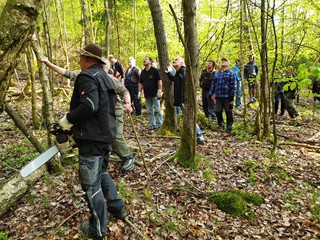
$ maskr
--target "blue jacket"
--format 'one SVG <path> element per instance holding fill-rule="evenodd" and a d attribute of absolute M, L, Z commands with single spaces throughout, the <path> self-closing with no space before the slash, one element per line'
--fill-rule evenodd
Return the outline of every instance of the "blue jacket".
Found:
<path fill-rule="evenodd" d="M 224 71 L 220 70 L 214 75 L 208 95 L 210 97 L 215 94 L 215 98 L 232 98 L 235 96 L 236 90 L 236 77 L 233 71 L 229 69 L 227 69 Z"/>
<path fill-rule="evenodd" d="M 238 67 L 236 63 L 233 68 L 232 69 L 232 70 L 235 74 L 237 81 L 241 81 L 242 80 L 241 76 L 241 72 L 239 67 Z"/>

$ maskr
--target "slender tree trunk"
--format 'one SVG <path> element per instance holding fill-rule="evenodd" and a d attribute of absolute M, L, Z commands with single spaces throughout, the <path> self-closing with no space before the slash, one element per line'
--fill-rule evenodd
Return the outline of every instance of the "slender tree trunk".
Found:
<path fill-rule="evenodd" d="M 31 42 L 32 43 L 32 47 L 37 59 L 38 63 L 39 72 L 39 76 L 42 88 L 43 93 L 43 97 L 42 110 L 43 118 L 46 129 L 48 129 L 51 124 L 54 123 L 53 108 L 53 101 L 52 90 L 50 87 L 49 79 L 48 78 L 46 73 L 45 75 L 45 66 L 41 61 L 42 55 L 38 40 L 34 36 Z M 48 132 L 48 137 L 49 145 L 51 145 L 51 139 L 49 134 Z"/>
<path fill-rule="evenodd" d="M 109 0 L 104 0 L 105 15 L 106 21 L 106 28 L 105 39 L 105 43 L 107 55 L 108 57 L 110 54 L 110 36 L 109 38 L 110 34 L 110 21 L 109 4 Z"/>
<path fill-rule="evenodd" d="M 270 129 L 269 106 L 269 92 L 267 80 L 268 78 L 267 66 L 268 62 L 267 55 L 267 35 L 266 6 L 266 2 L 267 1 L 263 0 L 261 2 L 261 50 L 260 54 L 261 62 L 261 72 L 260 76 L 261 82 L 261 96 L 260 109 L 262 110 L 263 122 L 263 136 L 265 137 L 269 137 L 270 133 Z"/>
<path fill-rule="evenodd" d="M 195 167 L 196 141 L 196 124 L 197 114 L 196 93 L 195 82 L 197 77 L 198 57 L 197 27 L 196 24 L 196 0 L 182 0 L 183 10 L 183 19 L 184 27 L 185 45 L 184 43 L 185 50 L 186 68 L 185 91 L 185 96 L 188 96 L 184 98 L 185 108 L 183 118 L 183 129 L 181 135 L 181 140 L 179 149 L 177 155 L 178 161 L 182 164 L 186 166 Z"/>
<path fill-rule="evenodd" d="M 164 72 L 169 64 L 170 60 L 165 33 L 164 24 L 161 5 L 159 0 L 149 0 L 149 6 L 151 13 L 153 21 L 154 26 L 154 30 L 156 41 L 159 59 L 161 74 L 163 82 L 164 92 L 165 112 L 165 117 L 162 129 L 165 129 L 174 132 L 177 127 L 177 123 L 175 115 L 175 109 L 173 105 L 173 85 L 167 76 L 168 75 Z"/>
<path fill-rule="evenodd" d="M 218 58 L 219 60 L 221 56 L 220 55 L 224 42 L 224 39 L 227 28 L 228 21 L 228 17 L 230 6 L 230 0 L 228 0 L 227 3 L 225 15 L 225 19 L 223 28 L 220 42 L 219 47 L 217 53 L 218 51 Z"/>
<path fill-rule="evenodd" d="M 40 126 L 40 122 L 37 113 L 37 109 L 36 90 L 35 82 L 36 80 L 35 74 L 36 72 L 34 62 L 35 60 L 34 55 L 30 46 L 29 45 L 26 49 L 26 54 L 28 70 L 28 78 L 30 78 L 31 85 L 32 99 L 31 97 L 32 116 L 33 125 L 38 129 Z"/>
<path fill-rule="evenodd" d="M 117 52 L 118 56 L 121 56 L 121 44 L 120 37 L 119 22 L 117 13 L 117 9 L 116 0 L 113 0 L 113 1 L 114 19 L 117 35 L 118 52 L 118 54 Z"/>
<path fill-rule="evenodd" d="M 83 42 L 85 46 L 91 42 L 91 37 L 89 27 L 89 20 L 87 14 L 86 1 L 84 0 L 80 0 L 81 9 L 82 13 L 82 26 Z"/>
<path fill-rule="evenodd" d="M 134 17 L 134 58 L 136 58 L 137 52 L 137 21 L 136 6 L 136 0 L 133 0 L 133 9 L 134 15 L 133 13 Z M 163 15 L 162 17 L 162 24 L 163 22 Z M 160 9 L 162 13 L 162 11 L 160 6 Z M 163 14 L 161 13 L 161 15 Z"/>
<path fill-rule="evenodd" d="M 17 59 L 25 45 L 30 39 L 34 30 L 36 21 L 38 14 L 38 10 L 40 7 L 41 0 L 31 0 L 27 1 L 21 0 L 8 0 L 1 14 L 0 19 L 0 91 L 0 110 L 2 109 L 3 103 L 5 99 L 5 95 L 9 86 L 10 79 L 13 72 L 17 64 Z"/>

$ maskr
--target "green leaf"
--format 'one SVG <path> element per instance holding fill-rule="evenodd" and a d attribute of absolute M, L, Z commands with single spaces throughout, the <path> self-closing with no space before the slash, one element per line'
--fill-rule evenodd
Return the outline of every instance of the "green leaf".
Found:
<path fill-rule="evenodd" d="M 301 81 L 298 82 L 299 89 L 304 89 L 312 85 L 312 80 L 307 78 L 308 79 L 305 79 Z"/>

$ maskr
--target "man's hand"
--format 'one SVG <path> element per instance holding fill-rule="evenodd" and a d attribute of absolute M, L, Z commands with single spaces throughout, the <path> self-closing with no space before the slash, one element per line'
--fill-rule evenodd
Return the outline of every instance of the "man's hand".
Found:
<path fill-rule="evenodd" d="M 47 65 L 51 63 L 48 59 L 47 57 L 43 56 L 41 60 L 41 61 Z"/>
<path fill-rule="evenodd" d="M 215 100 L 215 95 L 213 95 L 209 98 L 213 101 Z"/>
<path fill-rule="evenodd" d="M 130 102 L 125 102 L 124 105 L 124 109 L 127 114 L 130 114 L 133 110 Z"/>
<path fill-rule="evenodd" d="M 66 114 L 59 122 L 59 124 L 64 131 L 70 131 L 73 125 L 73 124 L 69 122 L 66 116 Z"/>
<path fill-rule="evenodd" d="M 162 93 L 160 89 L 158 89 L 157 96 L 157 100 L 160 100 L 162 96 Z"/>

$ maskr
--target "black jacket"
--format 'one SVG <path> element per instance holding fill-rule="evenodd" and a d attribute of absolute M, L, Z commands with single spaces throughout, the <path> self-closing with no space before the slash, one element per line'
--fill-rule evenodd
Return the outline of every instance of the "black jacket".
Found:
<path fill-rule="evenodd" d="M 185 66 L 181 66 L 176 72 L 174 76 L 168 74 L 169 78 L 174 82 L 174 106 L 181 106 L 181 105 L 184 101 L 184 97 L 185 79 Z"/>
<path fill-rule="evenodd" d="M 72 130 L 73 136 L 75 140 L 83 139 L 109 143 L 113 143 L 115 138 L 116 132 L 115 110 L 116 96 L 115 86 L 111 79 L 102 68 L 101 64 L 96 64 L 81 72 L 77 77 L 75 82 L 74 89 L 70 104 L 70 111 L 67 115 L 68 121 L 73 124 Z"/>

